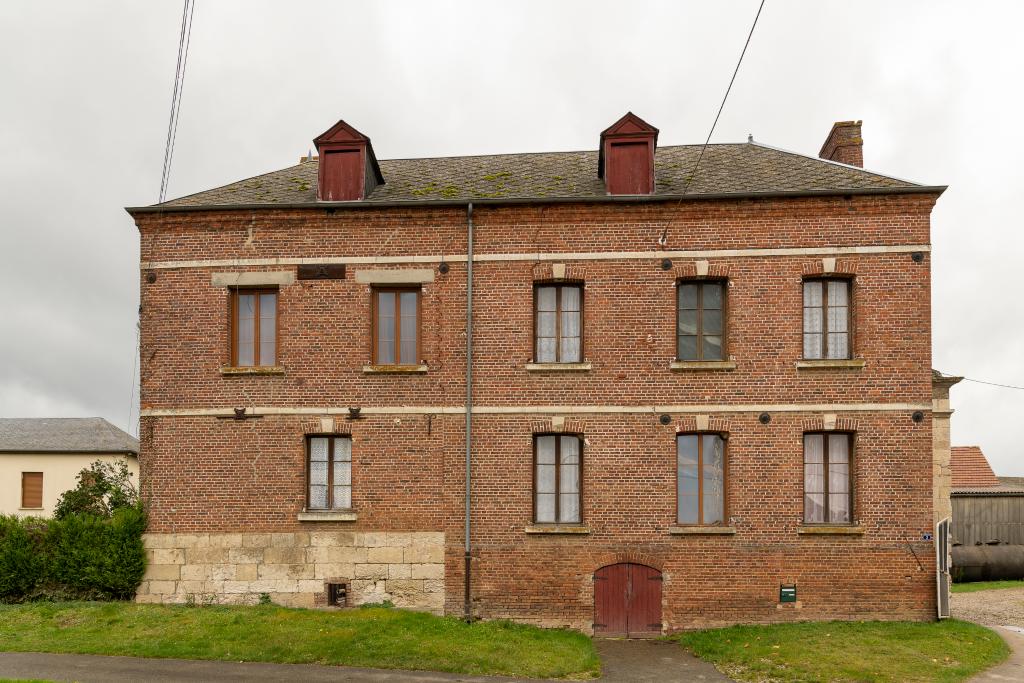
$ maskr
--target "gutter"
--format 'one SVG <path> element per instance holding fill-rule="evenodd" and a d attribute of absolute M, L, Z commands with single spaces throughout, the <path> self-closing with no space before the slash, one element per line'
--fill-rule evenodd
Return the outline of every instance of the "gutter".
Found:
<path fill-rule="evenodd" d="M 473 202 L 467 204 L 467 252 L 468 256 L 466 275 L 466 362 L 465 385 L 466 396 L 465 405 L 465 469 L 464 532 L 464 607 L 466 623 L 472 623 L 471 589 L 471 473 L 472 433 L 472 358 L 473 338 L 472 334 L 473 294 L 473 239 L 474 235 L 473 216 Z"/>
<path fill-rule="evenodd" d="M 948 185 L 880 188 L 859 188 L 811 190 L 689 194 L 675 195 L 616 195 L 573 197 L 523 197 L 466 199 L 456 200 L 415 200 L 369 201 L 281 203 L 261 203 L 185 206 L 156 205 L 139 207 L 126 207 L 125 211 L 131 215 L 155 213 L 163 214 L 180 212 L 285 209 L 322 209 L 329 210 L 416 207 L 466 207 L 476 205 L 497 206 L 527 204 L 565 204 L 572 203 L 595 204 L 614 203 L 637 204 L 714 200 L 735 200 L 781 198 L 834 197 L 884 195 L 940 195 L 948 189 Z"/>

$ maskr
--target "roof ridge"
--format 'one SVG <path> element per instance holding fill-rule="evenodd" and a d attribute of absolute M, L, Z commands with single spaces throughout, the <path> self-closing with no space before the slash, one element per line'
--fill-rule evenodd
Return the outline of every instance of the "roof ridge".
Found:
<path fill-rule="evenodd" d="M 401 157 L 382 159 L 377 160 L 381 162 L 390 161 L 413 161 L 443 159 L 463 159 L 493 157 L 546 155 L 551 154 L 568 154 L 599 153 L 599 149 L 569 150 L 557 150 L 526 152 L 508 152 L 484 154 L 475 154 L 417 157 Z M 698 148 L 704 146 L 696 142 L 696 144 L 660 145 L 656 147 L 656 151 L 665 149 Z M 727 143 L 711 143 L 708 147 L 741 146 L 747 144 L 746 142 L 731 142 Z M 317 156 L 313 161 L 319 161 Z"/>
<path fill-rule="evenodd" d="M 794 151 L 759 142 L 755 140 L 751 140 L 749 144 L 779 152 L 815 161 L 838 166 L 842 168 L 902 182 L 921 187 L 928 186 L 919 182 L 875 171 L 861 167 Z"/>

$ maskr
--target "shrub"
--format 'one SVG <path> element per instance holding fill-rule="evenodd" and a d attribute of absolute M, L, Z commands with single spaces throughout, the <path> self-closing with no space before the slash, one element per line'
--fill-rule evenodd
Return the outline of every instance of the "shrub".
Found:
<path fill-rule="evenodd" d="M 39 599 L 131 599 L 145 572 L 145 552 L 141 536 L 145 528 L 145 514 L 140 505 L 115 509 L 108 519 L 89 514 L 69 514 L 60 519 L 0 517 L 0 601 L 11 602 Z"/>
<path fill-rule="evenodd" d="M 131 475 L 126 462 L 122 460 L 112 463 L 97 460 L 78 474 L 76 487 L 63 493 L 55 508 L 54 515 L 56 519 L 62 519 L 73 514 L 89 514 L 105 518 L 111 517 L 117 510 L 137 506 L 139 502 L 138 491 L 131 481 Z"/>

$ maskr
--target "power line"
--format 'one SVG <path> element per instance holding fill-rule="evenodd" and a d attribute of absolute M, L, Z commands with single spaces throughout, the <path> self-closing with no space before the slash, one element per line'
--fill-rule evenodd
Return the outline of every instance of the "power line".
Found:
<path fill-rule="evenodd" d="M 733 73 L 717 114 L 695 164 L 691 172 L 687 178 L 681 194 L 685 194 L 697 171 L 723 110 L 741 65 L 755 29 L 759 18 L 765 4 L 765 0 L 761 0 L 760 4 L 742 51 Z"/>
<path fill-rule="evenodd" d="M 1004 388 L 1018 390 L 1024 390 L 1024 386 L 1020 386 L 997 383 L 974 379 L 966 377 L 963 377 L 961 380 L 975 383 Z"/>
<path fill-rule="evenodd" d="M 168 186 L 180 109 L 189 50 L 192 21 L 194 10 L 194 0 L 185 0 L 182 15 L 178 51 L 168 128 L 158 201 L 162 203 L 165 199 Z"/>

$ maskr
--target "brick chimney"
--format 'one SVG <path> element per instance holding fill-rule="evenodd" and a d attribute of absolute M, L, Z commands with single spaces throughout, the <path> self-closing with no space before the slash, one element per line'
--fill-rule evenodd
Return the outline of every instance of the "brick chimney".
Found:
<path fill-rule="evenodd" d="M 384 179 L 373 151 L 370 139 L 340 119 L 335 125 L 314 140 L 319 156 L 317 199 L 323 201 L 351 201 L 364 199 L 379 184 L 384 184 Z"/>
<path fill-rule="evenodd" d="M 819 153 L 819 158 L 859 167 L 863 167 L 863 139 L 861 135 L 861 129 L 862 121 L 844 121 L 835 123 Z"/>
<path fill-rule="evenodd" d="M 601 133 L 598 166 L 598 176 L 604 179 L 607 193 L 611 195 L 648 195 L 653 193 L 655 176 L 654 164 L 658 130 L 629 111 L 625 116 Z"/>

